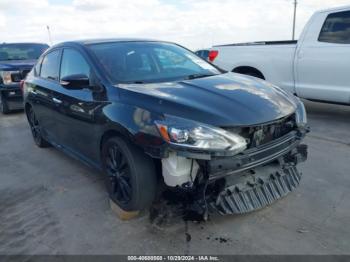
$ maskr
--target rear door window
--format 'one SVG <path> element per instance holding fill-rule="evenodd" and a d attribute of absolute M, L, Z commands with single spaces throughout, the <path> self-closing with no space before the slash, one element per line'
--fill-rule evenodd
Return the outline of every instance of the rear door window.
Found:
<path fill-rule="evenodd" d="M 340 12 L 329 14 L 326 19 L 321 30 L 318 40 L 321 42 L 335 43 L 344 44 L 350 44 L 350 11 L 343 11 L 345 12 Z"/>
<path fill-rule="evenodd" d="M 40 77 L 52 80 L 58 81 L 59 77 L 59 73 L 60 55 L 60 50 L 56 50 L 49 53 L 44 57 L 41 65 L 40 76 Z"/>

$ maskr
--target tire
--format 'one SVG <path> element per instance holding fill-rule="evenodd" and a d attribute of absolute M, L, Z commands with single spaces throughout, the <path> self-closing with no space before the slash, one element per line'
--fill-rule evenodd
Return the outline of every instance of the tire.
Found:
<path fill-rule="evenodd" d="M 3 114 L 8 114 L 10 111 L 7 103 L 4 98 L 2 94 L 0 94 L 0 110 L 2 113 Z"/>
<path fill-rule="evenodd" d="M 103 144 L 102 151 L 102 162 L 103 166 L 105 183 L 110 199 L 114 202 L 121 208 L 126 211 L 140 211 L 150 207 L 155 198 L 157 186 L 157 181 L 155 167 L 152 159 L 134 145 L 120 137 L 112 137 Z"/>
<path fill-rule="evenodd" d="M 48 142 L 42 137 L 41 130 L 40 126 L 33 109 L 32 107 L 29 107 L 26 111 L 27 118 L 29 123 L 34 141 L 37 146 L 41 148 L 49 147 L 50 145 L 50 143 Z"/>

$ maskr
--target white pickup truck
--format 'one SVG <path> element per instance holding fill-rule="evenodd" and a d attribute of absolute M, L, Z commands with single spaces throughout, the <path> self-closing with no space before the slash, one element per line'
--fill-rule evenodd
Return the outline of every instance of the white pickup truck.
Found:
<path fill-rule="evenodd" d="M 222 45 L 214 46 L 211 50 L 218 54 L 212 63 L 228 71 L 250 75 L 264 79 L 282 88 L 295 94 L 300 97 L 311 100 L 345 104 L 350 105 L 350 6 L 331 9 L 316 12 L 310 19 L 304 29 L 298 41 L 288 41 L 260 42 L 237 44 Z"/>

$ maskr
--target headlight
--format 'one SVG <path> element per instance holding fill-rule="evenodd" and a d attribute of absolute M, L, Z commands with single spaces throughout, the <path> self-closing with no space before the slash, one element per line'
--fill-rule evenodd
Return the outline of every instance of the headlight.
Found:
<path fill-rule="evenodd" d="M 2 82 L 5 84 L 11 84 L 13 82 L 12 79 L 12 75 L 17 75 L 21 73 L 18 71 L 0 71 L 0 77 L 2 78 Z"/>
<path fill-rule="evenodd" d="M 296 122 L 298 127 L 306 127 L 307 123 L 307 116 L 306 112 L 305 107 L 302 101 L 299 98 L 298 105 L 296 111 Z"/>
<path fill-rule="evenodd" d="M 165 121 L 156 121 L 156 125 L 161 135 L 165 141 L 171 144 L 193 149 L 206 150 L 227 150 L 236 154 L 246 149 L 247 144 L 245 139 L 237 134 L 231 133 L 219 128 L 214 127 L 200 123 L 176 117 L 167 117 Z"/>

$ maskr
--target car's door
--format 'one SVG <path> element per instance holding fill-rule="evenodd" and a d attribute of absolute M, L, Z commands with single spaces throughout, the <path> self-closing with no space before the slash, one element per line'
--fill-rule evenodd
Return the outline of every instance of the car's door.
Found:
<path fill-rule="evenodd" d="M 29 93 L 29 99 L 32 103 L 34 110 L 41 127 L 43 135 L 53 142 L 56 142 L 58 137 L 56 123 L 54 117 L 57 106 L 54 101 L 52 95 L 53 91 L 60 87 L 59 80 L 59 70 L 61 51 L 59 48 L 48 53 L 39 61 L 34 70 L 36 75 L 35 80 L 31 85 Z"/>
<path fill-rule="evenodd" d="M 350 103 L 350 76 L 349 72 L 350 64 L 350 11 L 344 11 L 328 14 L 321 14 L 311 23 L 305 40 L 301 43 L 301 47 L 297 50 L 296 61 L 296 90 L 298 95 L 305 98 L 343 103 Z M 323 23 L 321 31 L 316 29 Z"/>
<path fill-rule="evenodd" d="M 99 157 L 98 146 L 95 145 L 99 143 L 98 139 L 100 134 L 96 116 L 97 112 L 100 107 L 99 94 L 94 91 L 90 86 L 78 87 L 77 88 L 73 87 L 68 88 L 63 85 L 61 85 L 59 92 L 53 94 L 53 98 L 60 103 L 59 107 L 60 109 L 56 117 L 56 121 L 59 122 L 59 132 L 61 144 L 68 150 L 77 155 L 84 160 L 92 164 L 97 161 Z M 60 73 L 60 80 L 68 76 L 80 74 L 85 75 L 91 79 L 92 68 L 84 55 L 79 50 L 71 48 L 65 48 L 63 49 Z"/>

